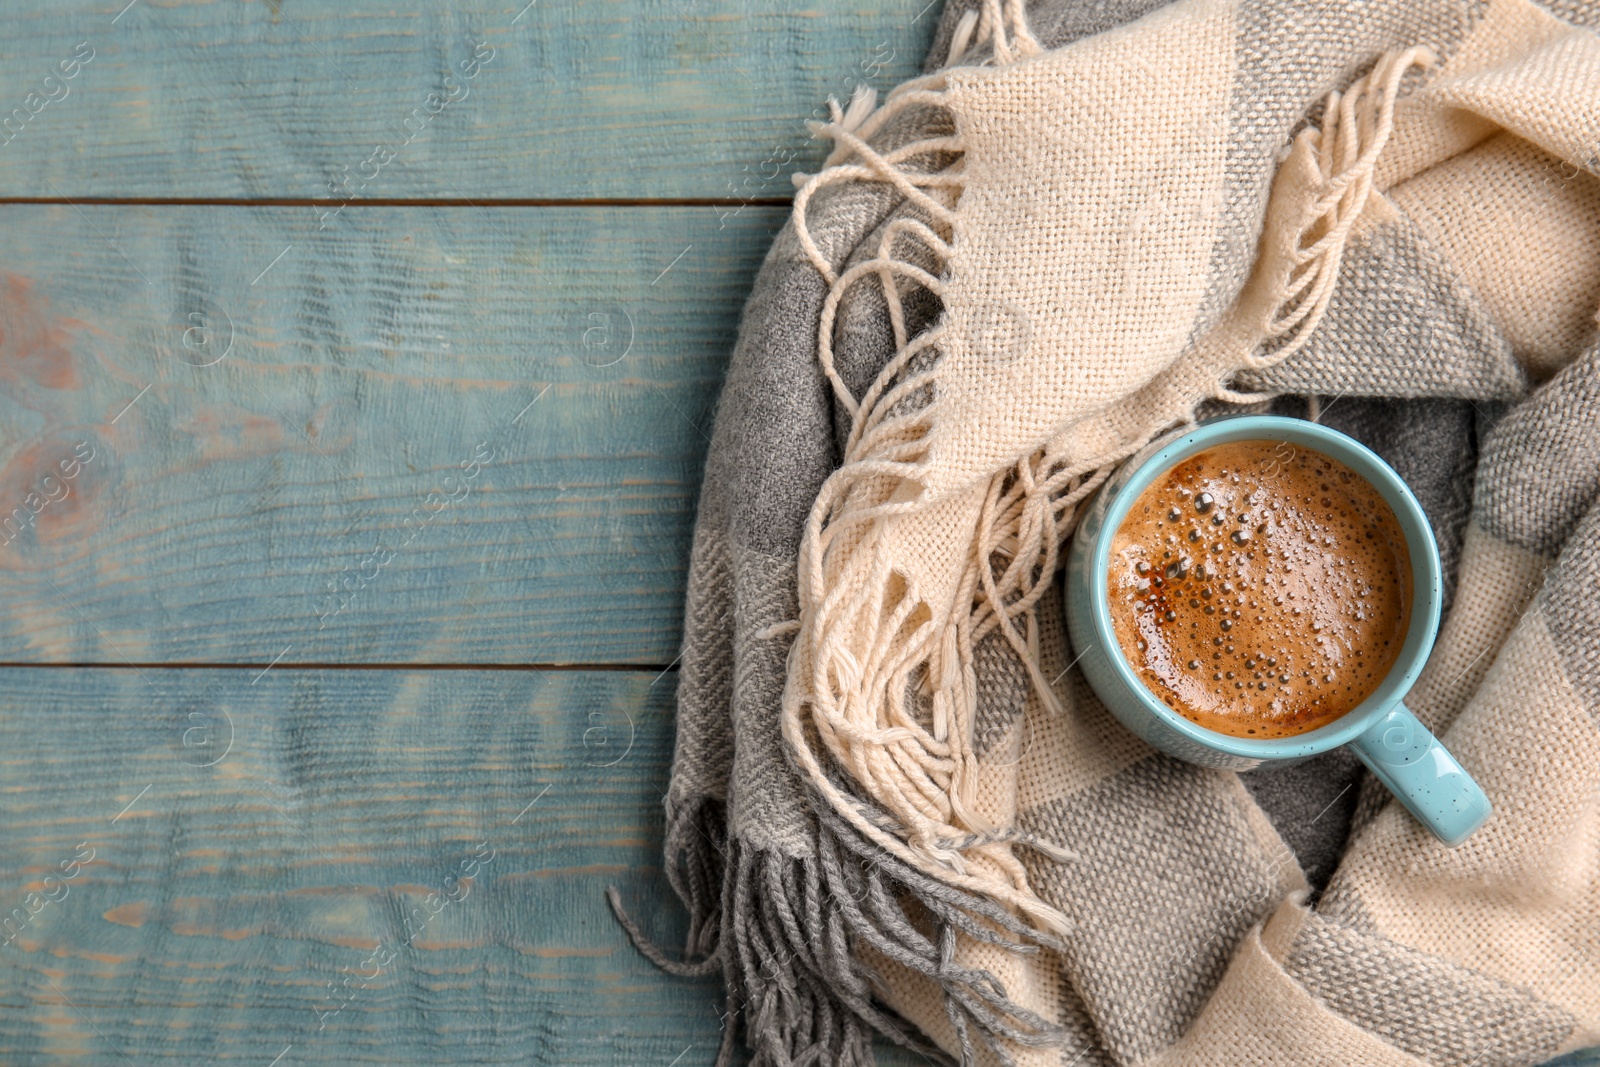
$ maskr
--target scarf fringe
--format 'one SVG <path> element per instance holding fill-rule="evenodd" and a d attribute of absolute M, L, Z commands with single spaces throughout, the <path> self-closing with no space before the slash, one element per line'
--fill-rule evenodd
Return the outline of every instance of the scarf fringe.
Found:
<path fill-rule="evenodd" d="M 1235 391 L 1226 384 L 1235 374 L 1274 366 L 1306 344 L 1331 299 L 1344 247 L 1372 191 L 1374 166 L 1389 138 L 1400 81 L 1413 66 L 1432 66 L 1432 52 L 1420 47 L 1381 56 L 1366 77 L 1326 100 L 1321 127 L 1304 130 L 1290 150 L 1315 163 L 1315 197 L 1272 233 L 1272 211 L 1249 293 L 1267 292 L 1241 301 L 1193 380 L 1176 379 L 1146 425 L 1118 427 L 1120 443 L 1084 458 L 1076 440 L 1064 434 L 991 477 L 952 603 L 934 603 L 894 561 L 886 540 L 899 517 L 930 507 L 929 440 L 939 414 L 939 344 L 948 327 L 943 319 L 915 337 L 907 337 L 900 290 L 906 280 L 944 298 L 943 279 L 895 254 L 900 241 L 915 240 L 945 263 L 950 257 L 964 164 L 960 130 L 879 153 L 868 142 L 887 120 L 910 107 L 940 107 L 948 76 L 943 71 L 903 84 L 870 114 L 871 98 L 859 95 L 819 131 L 837 143 L 827 168 L 807 179 L 794 200 L 794 224 L 803 250 L 830 287 L 819 323 L 818 358 L 840 404 L 853 417 L 842 466 L 825 482 L 808 520 L 799 557 L 800 631 L 791 650 L 781 724 L 790 752 L 826 810 L 901 866 L 965 894 L 986 897 L 1050 934 L 1065 933 L 1069 920 L 1034 893 L 1014 847 L 1034 847 L 1059 861 L 1055 845 L 1009 839 L 977 811 L 978 759 L 972 740 L 977 697 L 974 645 L 997 629 L 1020 658 L 1045 709 L 1060 712 L 1059 699 L 1038 665 L 1036 604 L 1053 579 L 1080 506 L 1121 461 L 1173 424 L 1192 420 L 1195 405 L 1210 396 L 1242 404 L 1270 396 Z M 901 219 L 886 227 L 875 256 L 839 272 L 825 260 L 806 229 L 806 206 L 820 188 L 843 181 L 889 184 L 923 217 Z M 833 366 L 833 330 L 840 303 L 852 285 L 876 277 L 889 309 L 898 352 L 858 400 Z M 951 54 L 959 59 L 972 39 L 992 43 L 997 63 L 1030 55 L 1020 3 L 985 0 L 965 34 L 958 23 Z M 846 770 L 853 787 L 836 785 L 823 760 Z M 885 830 L 877 813 L 888 813 L 899 832 Z M 932 709 L 924 722 L 914 714 L 918 703 Z"/>
<path fill-rule="evenodd" d="M 730 1064 L 741 1027 L 755 1067 L 804 1067 L 811 1064 L 871 1067 L 874 1034 L 942 1063 L 946 1054 L 915 1037 L 916 1027 L 874 1003 L 884 985 L 859 953 L 863 947 L 937 984 L 961 1048 L 961 1064 L 976 1064 L 980 1044 L 1004 1065 L 1014 1062 L 1008 1048 L 1058 1046 L 1065 1036 L 1061 1028 L 1012 999 L 989 971 L 962 965 L 954 958 L 957 933 L 1022 954 L 1063 947 L 988 899 L 956 890 L 905 865 L 860 838 L 847 823 L 820 806 L 814 857 L 797 859 L 714 836 L 722 825 L 722 804 L 710 801 L 680 812 L 668 830 L 667 877 L 691 916 L 683 960 L 674 960 L 646 936 L 627 913 L 616 886 L 608 887 L 608 898 L 618 921 L 640 952 L 667 972 L 688 977 L 722 972 L 725 988 L 724 1036 L 716 1067 Z M 911 917 L 909 901 L 922 918 Z"/>

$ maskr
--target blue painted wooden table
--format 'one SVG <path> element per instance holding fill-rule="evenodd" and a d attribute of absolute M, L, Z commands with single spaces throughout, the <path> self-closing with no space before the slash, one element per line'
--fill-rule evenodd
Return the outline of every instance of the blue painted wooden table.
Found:
<path fill-rule="evenodd" d="M 662 976 L 625 943 L 602 897 L 615 882 L 646 925 L 669 942 L 682 930 L 659 870 L 660 798 L 666 783 L 688 537 L 714 404 L 744 295 L 792 194 L 788 173 L 820 162 L 802 121 L 864 81 L 884 89 L 915 71 L 939 10 L 892 0 L 533 0 L 424 5 L 312 0 L 33 0 L 0 8 L 0 771 L 0 1064 L 701 1064 L 721 1038 L 714 985 Z"/>
<path fill-rule="evenodd" d="M 416 7 L 328 0 L 29 0 L 0 12 L 0 701 L 0 1062 L 11 1064 L 701 1064 L 720 1039 L 714 985 L 664 978 L 632 951 L 611 921 L 601 891 L 615 882 L 647 927 L 669 942 L 681 931 L 658 868 L 660 808 L 671 750 L 671 704 L 690 522 L 715 399 L 743 297 L 791 195 L 788 174 L 819 162 L 802 120 L 863 81 L 885 88 L 916 70 L 938 7 L 894 0 L 540 0 Z"/>

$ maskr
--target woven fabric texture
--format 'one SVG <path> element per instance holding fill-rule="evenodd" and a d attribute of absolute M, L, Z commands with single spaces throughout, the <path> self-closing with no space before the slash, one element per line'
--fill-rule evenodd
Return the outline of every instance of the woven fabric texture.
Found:
<path fill-rule="evenodd" d="M 799 177 L 794 217 L 775 241 L 748 301 L 718 413 L 694 536 L 665 848 L 666 871 L 691 920 L 682 954 L 652 946 L 612 896 L 641 949 L 669 970 L 721 974 L 728 997 L 722 1063 L 747 1044 L 758 1064 L 869 1064 L 874 1034 L 964 1063 L 1078 1065 L 1533 1064 L 1600 1041 L 1600 42 L 1600 3 L 1517 0 L 1106 0 L 950 0 L 924 74 L 879 101 L 862 92 L 818 128 L 835 145 L 823 171 Z M 1063 544 L 1085 502 L 1117 463 L 1163 431 L 1221 411 L 1271 411 L 1313 418 L 1363 439 L 1402 473 L 1430 515 L 1446 569 L 1447 615 L 1431 660 L 1407 702 L 1486 790 L 1496 815 L 1454 851 L 1435 841 L 1345 753 L 1241 775 L 1204 769 L 1155 752 L 1114 720 L 1079 676 L 1061 617 Z"/>

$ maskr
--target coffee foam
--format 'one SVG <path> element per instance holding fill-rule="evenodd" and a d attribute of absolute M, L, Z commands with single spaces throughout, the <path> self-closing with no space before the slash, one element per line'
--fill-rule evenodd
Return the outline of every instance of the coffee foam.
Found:
<path fill-rule="evenodd" d="M 1412 584 L 1408 547 L 1392 508 L 1371 484 L 1330 456 L 1282 441 L 1244 441 L 1215 446 L 1179 462 L 1142 492 L 1113 538 L 1107 592 L 1114 629 L 1125 658 L 1157 698 L 1200 726 L 1228 735 L 1264 739 L 1297 735 L 1330 723 L 1357 706 L 1378 687 L 1399 655 L 1409 624 Z"/>

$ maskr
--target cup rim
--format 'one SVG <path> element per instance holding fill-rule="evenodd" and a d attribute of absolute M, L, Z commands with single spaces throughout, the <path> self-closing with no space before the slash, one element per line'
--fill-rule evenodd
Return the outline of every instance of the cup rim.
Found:
<path fill-rule="evenodd" d="M 1095 636 L 1107 650 L 1106 658 L 1124 687 L 1169 728 L 1209 749 L 1256 760 L 1298 758 L 1337 748 L 1357 738 L 1406 695 L 1423 669 L 1437 633 L 1441 613 L 1442 583 L 1437 544 L 1425 512 L 1400 475 L 1366 446 L 1337 430 L 1301 419 L 1267 415 L 1238 415 L 1209 420 L 1170 436 L 1128 460 L 1131 474 L 1113 474 L 1108 501 L 1092 547 L 1088 579 Z M 1214 445 L 1249 440 L 1277 440 L 1300 444 L 1339 460 L 1373 485 L 1396 513 L 1411 557 L 1412 581 L 1411 623 L 1398 656 L 1380 685 L 1361 704 L 1327 725 L 1292 737 L 1256 740 L 1216 732 L 1187 719 L 1156 698 L 1128 662 L 1112 627 L 1109 608 L 1108 573 L 1111 542 L 1134 502 L 1149 484 L 1183 459 Z"/>

